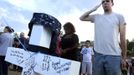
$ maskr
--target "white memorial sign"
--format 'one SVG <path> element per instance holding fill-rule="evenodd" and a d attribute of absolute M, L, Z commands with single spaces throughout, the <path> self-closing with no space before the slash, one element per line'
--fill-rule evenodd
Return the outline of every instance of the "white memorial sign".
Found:
<path fill-rule="evenodd" d="M 6 61 L 19 66 L 22 67 L 24 66 L 24 61 L 29 59 L 27 58 L 30 58 L 30 54 L 33 54 L 30 52 L 28 52 L 23 49 L 11 47 L 8 47 L 6 55 L 5 60 Z"/>
<path fill-rule="evenodd" d="M 30 58 L 27 59 L 29 60 L 24 61 L 24 66 L 23 67 L 22 74 L 20 75 L 40 75 L 37 73 L 35 73 L 34 68 L 36 64 L 35 62 L 35 58 L 36 54 L 32 54 Z"/>
<path fill-rule="evenodd" d="M 22 74 L 20 75 L 36 75 L 31 67 L 30 67 L 26 69 L 24 69 L 22 70 Z"/>
<path fill-rule="evenodd" d="M 36 60 L 36 65 L 34 69 L 34 71 L 43 75 L 43 74 L 46 75 L 79 75 L 80 65 L 80 63 L 78 62 L 65 59 L 61 58 L 48 55 L 42 54 L 38 54 L 36 57 L 35 62 Z"/>
<path fill-rule="evenodd" d="M 45 54 L 37 53 L 29 52 L 22 49 L 17 48 L 9 47 L 7 51 L 6 57 L 5 60 L 13 64 L 15 64 L 19 66 L 23 67 L 22 75 L 79 75 L 80 66 L 80 62 L 69 60 L 58 57 L 53 56 Z"/>
<path fill-rule="evenodd" d="M 49 28 L 45 28 L 41 25 L 33 25 L 32 32 L 31 33 L 30 40 L 29 44 L 43 47 L 48 48 L 50 47 L 51 39 L 52 34 Z"/>

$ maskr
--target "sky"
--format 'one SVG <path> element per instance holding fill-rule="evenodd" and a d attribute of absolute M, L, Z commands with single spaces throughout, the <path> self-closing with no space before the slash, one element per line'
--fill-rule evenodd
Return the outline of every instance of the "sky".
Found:
<path fill-rule="evenodd" d="M 0 25 L 8 25 L 14 28 L 15 32 L 23 32 L 27 33 L 29 31 L 28 28 L 28 24 L 30 21 L 34 12 L 39 12 L 46 13 L 55 17 L 60 21 L 63 26 L 66 22 L 72 22 L 74 25 L 76 29 L 76 34 L 78 34 L 80 41 L 90 40 L 94 40 L 94 26 L 92 23 L 88 22 L 84 22 L 79 20 L 79 17 L 85 12 L 91 10 L 94 6 L 98 5 L 101 1 L 102 0 L 0 0 Z M 134 39 L 134 24 L 133 19 L 132 19 L 134 15 L 133 14 L 134 12 L 132 7 L 134 7 L 134 0 L 114 0 L 114 2 L 113 11 L 121 14 L 124 16 L 127 24 L 126 29 L 126 38 L 130 40 Z M 103 13 L 102 7 L 100 7 L 95 13 Z M 62 30 L 63 32 L 63 29 Z"/>

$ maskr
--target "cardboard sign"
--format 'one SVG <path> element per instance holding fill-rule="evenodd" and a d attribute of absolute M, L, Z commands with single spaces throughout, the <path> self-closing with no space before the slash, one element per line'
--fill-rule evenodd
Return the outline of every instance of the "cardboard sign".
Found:
<path fill-rule="evenodd" d="M 30 38 L 29 44 L 43 47 L 48 48 L 50 47 L 51 40 L 52 34 L 50 30 L 51 29 L 45 28 L 41 25 L 33 25 L 33 26 Z"/>
<path fill-rule="evenodd" d="M 17 48 L 9 47 L 7 51 L 6 57 L 5 60 L 11 63 L 19 66 L 23 68 L 22 75 L 79 75 L 80 66 L 80 62 L 64 59 L 62 58 L 49 55 L 38 53 L 29 52 L 22 49 Z"/>
<path fill-rule="evenodd" d="M 34 72 L 35 71 L 31 68 L 27 68 L 29 69 L 24 69 L 22 70 L 22 74 L 20 75 L 41 75 L 41 74 Z M 43 75 L 45 75 L 44 73 Z"/>
<path fill-rule="evenodd" d="M 40 75 L 37 73 L 35 73 L 34 68 L 36 64 L 35 63 L 35 56 L 32 56 L 29 60 L 25 61 L 25 65 L 23 67 L 22 74 L 20 75 Z"/>
<path fill-rule="evenodd" d="M 36 60 L 36 65 L 34 69 L 34 71 L 41 74 L 41 75 L 45 74 L 43 75 L 79 75 L 80 66 L 80 62 L 73 61 L 61 58 L 48 55 L 42 54 L 38 54 L 36 57 L 35 62 Z"/>
<path fill-rule="evenodd" d="M 36 75 L 33 70 L 32 68 L 27 68 L 29 69 L 24 69 L 22 70 L 22 74 L 20 75 Z"/>
<path fill-rule="evenodd" d="M 25 66 L 24 61 L 29 60 L 28 58 L 30 58 L 30 55 L 34 53 L 30 52 L 28 52 L 23 49 L 11 47 L 8 47 L 6 55 L 5 60 L 6 61 L 21 67 Z"/>

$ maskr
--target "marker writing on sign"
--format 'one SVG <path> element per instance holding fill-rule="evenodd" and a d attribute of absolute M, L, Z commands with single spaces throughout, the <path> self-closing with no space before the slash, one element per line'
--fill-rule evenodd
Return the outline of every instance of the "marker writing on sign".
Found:
<path fill-rule="evenodd" d="M 59 73 L 69 70 L 71 63 L 71 62 L 60 63 L 62 62 L 60 60 L 56 62 L 54 61 L 52 61 L 52 68 L 58 73 Z"/>
<path fill-rule="evenodd" d="M 50 65 L 51 57 L 47 55 L 45 55 L 43 59 L 42 67 L 42 71 L 46 70 L 49 71 Z"/>

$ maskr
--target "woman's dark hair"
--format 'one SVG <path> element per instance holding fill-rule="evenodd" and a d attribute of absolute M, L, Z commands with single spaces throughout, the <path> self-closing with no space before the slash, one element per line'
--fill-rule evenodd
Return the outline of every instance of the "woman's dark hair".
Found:
<path fill-rule="evenodd" d="M 70 33 L 74 33 L 75 31 L 75 29 L 72 23 L 70 22 L 66 22 L 68 23 L 65 23 L 63 27 L 65 28 L 63 29 L 68 29 L 66 30 L 70 31 Z"/>
<path fill-rule="evenodd" d="M 15 30 L 8 26 L 4 27 L 7 29 L 9 33 L 13 33 L 14 31 Z"/>

